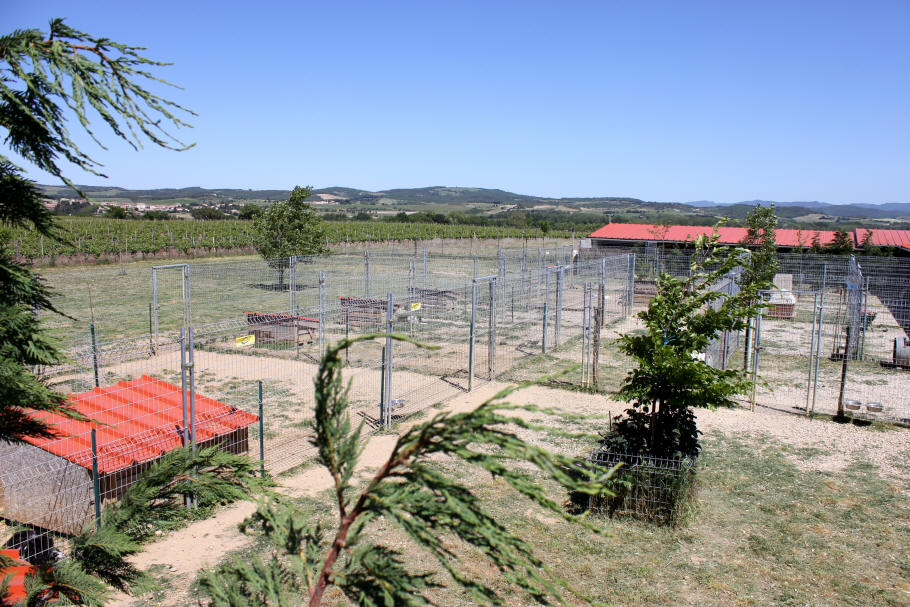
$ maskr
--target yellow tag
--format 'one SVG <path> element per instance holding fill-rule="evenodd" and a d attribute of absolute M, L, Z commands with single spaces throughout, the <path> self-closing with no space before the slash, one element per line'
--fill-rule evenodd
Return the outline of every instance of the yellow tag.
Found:
<path fill-rule="evenodd" d="M 250 346 L 255 344 L 255 335 L 245 335 L 247 336 L 238 337 L 235 339 L 237 346 Z"/>
<path fill-rule="evenodd" d="M 422 302 L 415 302 L 410 304 L 410 310 L 412 311 L 416 311 L 420 310 L 422 306 Z"/>

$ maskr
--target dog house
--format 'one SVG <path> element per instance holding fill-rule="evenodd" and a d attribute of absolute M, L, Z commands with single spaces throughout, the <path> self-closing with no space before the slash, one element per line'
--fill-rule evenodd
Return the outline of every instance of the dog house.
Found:
<path fill-rule="evenodd" d="M 136 479 L 138 475 L 168 452 L 183 446 L 186 426 L 183 413 L 183 392 L 181 387 L 144 375 L 136 379 L 70 396 L 69 404 L 88 419 L 83 421 L 45 412 L 34 412 L 33 416 L 51 425 L 57 434 L 54 438 L 26 438 L 24 443 L 12 444 L 0 442 L 0 516 L 13 521 L 69 534 L 79 533 L 93 514 L 94 504 L 92 469 L 91 430 L 95 430 L 101 500 L 117 499 Z M 248 430 L 259 417 L 197 393 L 194 398 L 197 444 L 201 447 L 216 445 L 233 453 L 247 452 L 249 443 Z"/>

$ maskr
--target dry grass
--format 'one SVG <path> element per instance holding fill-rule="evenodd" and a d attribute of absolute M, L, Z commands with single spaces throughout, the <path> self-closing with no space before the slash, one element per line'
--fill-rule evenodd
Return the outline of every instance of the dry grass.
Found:
<path fill-rule="evenodd" d="M 811 463 L 821 454 L 816 449 L 794 449 L 768 438 L 743 438 L 714 432 L 705 439 L 705 450 L 699 464 L 697 510 L 686 528 L 673 529 L 620 520 L 599 519 L 609 535 L 600 536 L 541 514 L 497 481 L 473 476 L 459 465 L 452 468 L 487 502 L 489 509 L 534 545 L 538 553 L 582 593 L 614 605 L 910 605 L 910 511 L 909 484 L 900 486 L 882 478 L 873 467 L 855 459 L 839 473 L 818 472 Z M 425 568 L 431 564 L 420 551 L 411 548 L 398 530 L 381 524 L 375 529 L 375 540 L 406 549 L 412 568 Z M 300 502 L 311 517 L 330 518 L 331 497 L 324 493 Z M 493 574 L 480 555 L 464 551 L 461 564 L 467 570 L 486 577 Z M 468 599 L 457 589 L 450 588 L 434 594 L 433 599 L 442 606 L 468 605 Z M 509 605 L 529 604 L 526 598 L 500 585 Z M 265 547 L 260 541 L 243 552 L 258 552 Z M 339 595 L 326 604 L 346 605 Z"/>

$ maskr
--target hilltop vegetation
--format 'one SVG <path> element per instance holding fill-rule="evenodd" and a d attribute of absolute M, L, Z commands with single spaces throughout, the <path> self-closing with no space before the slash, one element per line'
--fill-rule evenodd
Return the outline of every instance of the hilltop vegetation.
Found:
<path fill-rule="evenodd" d="M 581 197 L 551 198 L 519 194 L 499 189 L 440 186 L 369 191 L 353 188 L 337 186 L 314 190 L 309 200 L 331 221 L 355 219 L 361 221 L 395 217 L 400 223 L 406 214 L 409 222 L 524 227 L 538 227 L 545 221 L 554 229 L 575 229 L 579 233 L 590 226 L 597 227 L 609 221 L 690 225 L 711 225 L 726 215 L 735 225 L 741 223 L 757 201 L 724 205 L 703 201 L 692 203 L 646 201 L 629 197 Z M 91 204 L 130 203 L 150 205 L 168 204 L 180 207 L 174 211 L 189 213 L 193 207 L 208 206 L 216 208 L 229 215 L 237 216 L 244 207 L 263 206 L 289 197 L 289 190 L 209 189 L 199 187 L 132 190 L 116 187 L 79 186 L 84 189 Z M 863 204 L 838 205 L 816 202 L 775 202 L 781 227 L 802 227 L 808 229 L 828 229 L 864 227 L 903 229 L 910 228 L 910 204 L 867 205 Z M 74 190 L 60 186 L 39 186 L 46 196 L 60 200 L 78 198 Z M 74 209 L 62 204 L 58 214 L 90 215 L 96 208 L 83 203 Z"/>

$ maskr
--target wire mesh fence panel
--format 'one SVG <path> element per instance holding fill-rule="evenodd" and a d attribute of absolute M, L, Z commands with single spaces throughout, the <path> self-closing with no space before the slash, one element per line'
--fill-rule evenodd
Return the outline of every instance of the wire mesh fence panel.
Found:
<path fill-rule="evenodd" d="M 589 461 L 603 467 L 611 468 L 620 465 L 613 477 L 613 490 L 616 496 L 603 498 L 590 498 L 589 509 L 613 516 L 626 516 L 671 525 L 679 524 L 693 507 L 696 462 L 689 458 L 661 458 L 644 455 L 633 455 L 617 453 L 597 449 L 589 456 Z"/>

